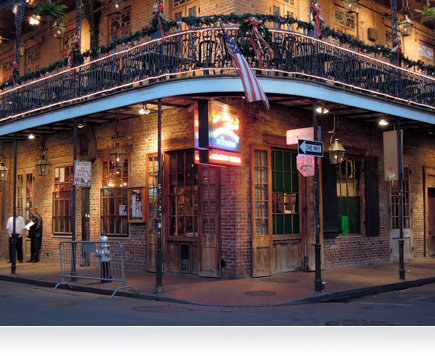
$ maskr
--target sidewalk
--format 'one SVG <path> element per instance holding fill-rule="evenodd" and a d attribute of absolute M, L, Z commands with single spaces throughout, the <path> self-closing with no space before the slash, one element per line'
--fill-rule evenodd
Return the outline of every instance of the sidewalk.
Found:
<path fill-rule="evenodd" d="M 120 296 L 135 296 L 146 299 L 202 305 L 237 306 L 263 306 L 308 303 L 326 301 L 334 301 L 358 297 L 383 292 L 408 288 L 435 282 L 435 258 L 418 259 L 405 261 L 405 280 L 399 280 L 399 263 L 395 262 L 372 267 L 352 268 L 322 271 L 322 279 L 326 284 L 325 292 L 314 292 L 314 285 L 315 274 L 311 272 L 291 272 L 263 278 L 251 278 L 235 280 L 223 280 L 199 277 L 195 275 L 163 273 L 163 292 L 158 295 L 153 294 L 155 282 L 155 273 L 142 272 L 125 272 L 126 285 L 131 286 L 140 291 L 138 296 L 129 289 L 122 289 L 115 295 Z M 11 265 L 0 259 L 0 280 L 6 280 L 54 287 L 60 280 L 60 269 L 58 265 L 44 262 L 35 264 L 29 263 L 17 263 L 16 274 L 11 276 Z M 121 283 L 108 283 L 102 284 L 98 281 L 78 279 L 76 283 L 72 284 L 72 289 L 77 290 L 111 295 Z M 65 284 L 58 288 L 69 288 Z"/>

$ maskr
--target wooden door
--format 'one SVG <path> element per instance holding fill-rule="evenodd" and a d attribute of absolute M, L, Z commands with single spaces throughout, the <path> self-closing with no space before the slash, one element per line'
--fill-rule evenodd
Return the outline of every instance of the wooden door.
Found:
<path fill-rule="evenodd" d="M 428 255 L 431 256 L 435 256 L 435 188 L 429 188 L 428 191 L 428 225 L 427 229 Z"/>
<path fill-rule="evenodd" d="M 165 159 L 165 195 L 165 219 L 166 223 L 165 230 L 165 264 L 168 272 L 198 273 L 199 268 L 198 227 L 198 166 L 194 164 L 194 154 L 193 150 L 184 150 L 182 151 L 167 152 Z"/>
<path fill-rule="evenodd" d="M 390 206 L 390 258 L 394 260 L 399 258 L 399 246 L 398 242 L 400 234 L 399 203 L 399 197 L 398 180 L 394 181 L 391 181 L 389 186 Z M 403 224 L 404 246 L 404 258 L 412 258 L 413 254 L 412 250 L 412 240 L 411 221 L 410 212 L 411 208 L 410 203 L 409 180 L 409 169 L 404 167 L 403 182 Z"/>
<path fill-rule="evenodd" d="M 220 201 L 219 197 L 220 187 L 220 171 L 218 167 L 204 166 L 200 166 L 198 170 L 199 176 L 199 255 L 200 261 L 199 275 L 207 277 L 220 277 L 220 223 Z"/>
<path fill-rule="evenodd" d="M 425 209 L 426 229 L 425 233 L 427 250 L 426 252 L 426 256 L 435 256 L 435 168 L 424 167 L 424 171 L 425 173 L 424 177 L 425 195 Z"/>
<path fill-rule="evenodd" d="M 252 277 L 259 277 L 271 275 L 271 259 L 273 246 L 272 231 L 272 205 L 270 200 L 272 195 L 271 172 L 270 168 L 271 164 L 271 153 L 270 148 L 263 146 L 253 146 L 251 149 L 251 158 L 252 162 L 251 167 L 251 186 L 252 238 Z"/>

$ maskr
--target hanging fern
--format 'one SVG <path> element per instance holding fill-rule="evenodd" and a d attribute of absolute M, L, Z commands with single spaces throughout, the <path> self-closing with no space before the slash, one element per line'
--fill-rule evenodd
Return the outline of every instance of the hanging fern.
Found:
<path fill-rule="evenodd" d="M 65 11 L 69 8 L 65 5 L 58 2 L 60 1 L 52 2 L 51 0 L 47 0 L 47 1 L 36 6 L 34 11 L 35 15 L 43 17 L 51 17 L 56 20 L 61 20 L 65 15 Z"/>

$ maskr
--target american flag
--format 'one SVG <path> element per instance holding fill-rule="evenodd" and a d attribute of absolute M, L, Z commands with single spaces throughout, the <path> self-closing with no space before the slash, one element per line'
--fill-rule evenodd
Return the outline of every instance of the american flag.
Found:
<path fill-rule="evenodd" d="M 248 63 L 246 59 L 240 51 L 238 47 L 225 30 L 223 28 L 224 37 L 226 44 L 228 50 L 236 64 L 238 70 L 242 81 L 245 93 L 245 96 L 248 102 L 253 102 L 257 101 L 262 100 L 268 111 L 270 107 L 268 99 L 263 90 L 258 82 L 256 77 Z"/>

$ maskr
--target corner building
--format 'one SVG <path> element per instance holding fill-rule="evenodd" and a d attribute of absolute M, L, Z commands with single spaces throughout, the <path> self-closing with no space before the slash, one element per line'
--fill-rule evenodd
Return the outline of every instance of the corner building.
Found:
<path fill-rule="evenodd" d="M 262 59 L 252 56 L 247 58 L 268 98 L 271 108 L 268 112 L 262 102 L 248 103 L 236 67 L 225 47 L 221 27 L 184 20 L 217 14 L 257 14 L 294 17 L 309 24 L 309 2 L 300 0 L 229 1 L 177 0 L 163 1 L 165 18 L 179 21 L 167 31 L 164 41 L 159 27 L 153 34 L 111 42 L 141 31 L 153 21 L 153 0 L 126 0 L 115 11 L 112 2 L 83 1 L 80 52 L 88 54 L 78 66 L 65 66 L 4 88 L 0 95 L 0 138 L 2 161 L 9 170 L 9 178 L 0 183 L 0 219 L 4 227 L 13 209 L 14 137 L 17 141 L 16 207 L 27 222 L 30 217 L 30 207 L 37 206 L 45 225 L 40 260 L 56 262 L 59 258 L 59 242 L 71 239 L 74 233 L 76 241 L 97 241 L 101 233 L 123 244 L 126 269 L 155 272 L 158 234 L 158 112 L 161 107 L 162 167 L 162 242 L 165 272 L 188 273 L 224 279 L 268 276 L 283 272 L 315 270 L 316 213 L 314 177 L 304 177 L 298 170 L 298 144 L 287 144 L 286 131 L 312 127 L 316 115 L 325 155 L 320 160 L 320 240 L 323 269 L 375 265 L 397 259 L 400 222 L 398 180 L 386 181 L 384 133 L 400 126 L 403 132 L 403 225 L 405 258 L 431 258 L 435 253 L 435 81 L 432 73 L 434 36 L 427 24 L 415 21 L 412 35 L 402 39 L 403 56 L 424 64 L 413 68 L 399 67 L 380 54 L 367 53 L 333 37 L 315 38 L 313 31 L 294 24 L 265 21 L 271 33 L 271 52 Z M 342 1 L 319 1 L 325 25 L 370 45 L 393 49 L 389 2 L 360 1 L 358 13 L 347 13 Z M 19 67 L 22 76 L 69 57 L 74 45 L 76 17 L 75 1 L 62 1 L 69 6 L 64 35 L 55 39 L 49 26 L 23 26 L 22 40 L 24 45 Z M 210 146 L 218 155 L 205 164 L 195 134 L 205 112 L 211 120 L 230 122 L 234 131 L 207 138 L 221 141 Z M 73 173 L 74 151 L 78 160 L 92 162 L 90 188 L 76 187 L 74 232 Z M 14 47 L 12 43 L 0 44 L 1 83 L 13 76 Z M 331 164 L 328 150 L 336 138 L 346 148 L 343 163 Z M 49 175 L 39 176 L 36 165 L 43 151 L 50 164 Z M 4 228 L 0 237 L 0 258 L 8 257 L 8 238 Z M 240 24 L 229 19 L 224 28 L 236 39 Z M 24 255 L 30 256 L 30 239 L 24 238 Z M 380 118 L 389 122 L 389 126 L 378 126 Z M 12 10 L 3 8 L 0 13 L 4 17 Z M 34 9 L 25 7 L 25 19 Z M 221 162 L 236 156 L 236 163 Z M 112 43 L 108 52 L 102 46 Z"/>

